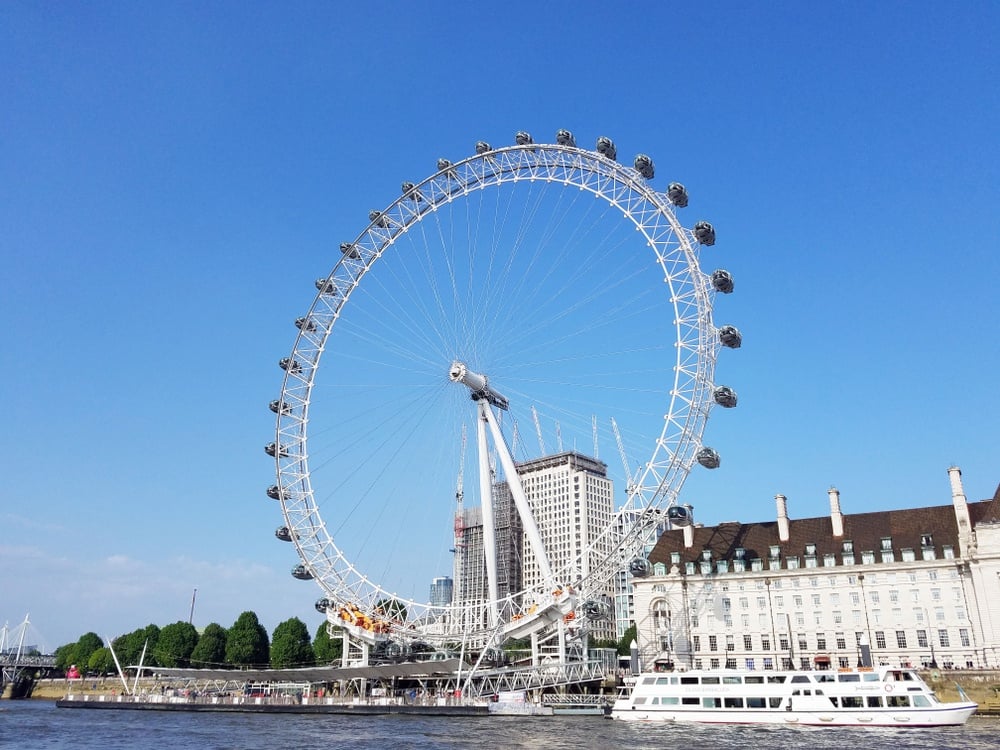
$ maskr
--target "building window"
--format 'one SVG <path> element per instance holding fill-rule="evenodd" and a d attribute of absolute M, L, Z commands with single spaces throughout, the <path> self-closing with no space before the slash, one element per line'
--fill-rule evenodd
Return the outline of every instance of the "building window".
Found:
<path fill-rule="evenodd" d="M 807 649 L 807 640 L 805 636 L 799 635 L 797 641 L 799 650 L 803 652 Z"/>
<path fill-rule="evenodd" d="M 892 541 L 891 537 L 882 537 L 881 540 L 881 550 L 888 551 L 892 550 Z"/>
<path fill-rule="evenodd" d="M 894 550 L 882 550 L 881 555 L 881 559 L 883 563 L 890 563 L 895 562 Z"/>
<path fill-rule="evenodd" d="M 846 641 L 845 634 L 841 632 L 837 632 L 835 635 L 837 649 L 842 650 L 846 649 Z"/>
<path fill-rule="evenodd" d="M 934 547 L 927 547 L 922 549 L 922 559 L 925 561 L 931 561 L 936 559 L 936 555 Z"/>
<path fill-rule="evenodd" d="M 915 562 L 915 554 L 913 548 L 901 548 L 901 558 L 903 562 Z"/>
<path fill-rule="evenodd" d="M 679 552 L 671 552 L 671 564 L 675 565 L 679 565 L 681 561 L 681 556 Z"/>
<path fill-rule="evenodd" d="M 876 647 L 880 649 L 884 649 L 887 647 L 886 642 L 885 633 L 882 631 L 876 631 L 875 635 L 876 637 Z"/>
<path fill-rule="evenodd" d="M 817 644 L 817 650 L 825 650 L 827 647 L 825 633 L 819 632 L 816 634 Z"/>
<path fill-rule="evenodd" d="M 925 548 L 933 546 L 933 534 L 926 533 L 921 535 L 921 547 Z"/>
<path fill-rule="evenodd" d="M 745 668 L 749 671 L 753 671 L 755 667 L 753 658 L 745 658 Z"/>
<path fill-rule="evenodd" d="M 720 660 L 717 658 L 711 658 L 710 661 L 710 668 L 713 669 L 718 669 L 720 665 Z"/>
<path fill-rule="evenodd" d="M 693 649 L 696 653 L 701 650 L 701 639 L 700 635 L 693 635 Z"/>
<path fill-rule="evenodd" d="M 867 565 L 874 564 L 875 560 L 875 556 L 874 551 L 862 551 L 862 564 Z"/>
<path fill-rule="evenodd" d="M 773 659 L 770 657 L 763 657 L 763 670 L 773 670 Z"/>
<path fill-rule="evenodd" d="M 702 561 L 700 564 L 700 570 L 703 575 L 711 575 L 711 562 Z"/>
<path fill-rule="evenodd" d="M 959 631 L 961 645 L 964 647 L 969 647 L 971 644 L 969 633 L 969 630 L 966 628 L 960 628 Z"/>
<path fill-rule="evenodd" d="M 826 553 L 823 557 L 823 563 L 824 567 L 834 567 L 836 564 L 836 556 L 831 553 Z"/>
<path fill-rule="evenodd" d="M 853 546 L 853 540 L 844 540 L 843 542 L 842 551 L 846 554 L 853 554 L 854 551 Z"/>
<path fill-rule="evenodd" d="M 771 558 L 776 558 L 780 557 L 780 545 L 771 545 L 769 549 Z"/>
<path fill-rule="evenodd" d="M 805 558 L 805 568 L 816 568 L 818 565 L 817 557 L 814 555 L 807 555 Z"/>
<path fill-rule="evenodd" d="M 709 635 L 709 651 L 717 651 L 718 649 L 717 635 Z"/>
<path fill-rule="evenodd" d="M 703 549 L 701 556 L 703 561 L 710 561 L 712 556 L 710 549 Z"/>
<path fill-rule="evenodd" d="M 954 550 L 953 546 L 949 545 L 943 545 L 942 550 L 944 559 L 954 559 Z"/>
<path fill-rule="evenodd" d="M 923 648 L 927 648 L 929 644 L 927 636 L 927 631 L 923 629 L 919 629 L 916 631 L 918 647 Z"/>
<path fill-rule="evenodd" d="M 751 560 L 751 570 L 757 572 L 763 570 L 763 561 L 759 558 L 755 558 Z"/>
<path fill-rule="evenodd" d="M 733 566 L 734 572 L 739 573 L 745 572 L 746 567 L 745 564 L 745 560 L 741 559 L 737 559 L 733 561 Z"/>
<path fill-rule="evenodd" d="M 685 565 L 685 570 L 687 575 L 694 575 L 696 571 L 694 562 L 688 561 Z"/>
<path fill-rule="evenodd" d="M 728 652 L 735 651 L 734 635 L 726 635 L 726 651 Z"/>
<path fill-rule="evenodd" d="M 748 651 L 752 650 L 752 635 L 743 634 L 743 641 L 744 649 Z"/>
<path fill-rule="evenodd" d="M 896 635 L 897 647 L 902 649 L 907 648 L 907 642 L 906 635 L 905 631 L 901 630 L 897 630 Z"/>
<path fill-rule="evenodd" d="M 717 573 L 724 574 L 728 572 L 728 560 L 719 560 L 716 564 L 717 569 Z"/>
<path fill-rule="evenodd" d="M 799 569 L 799 558 L 796 556 L 791 556 L 787 558 L 787 569 Z"/>
<path fill-rule="evenodd" d="M 766 651 L 771 649 L 771 643 L 770 636 L 766 634 L 761 635 L 762 650 Z"/>
<path fill-rule="evenodd" d="M 949 647 L 950 645 L 948 631 L 947 629 L 939 629 L 938 631 L 939 643 L 941 647 Z"/>
<path fill-rule="evenodd" d="M 815 556 L 816 554 L 816 543 L 807 543 L 805 546 L 805 554 Z"/>
<path fill-rule="evenodd" d="M 737 662 L 735 658 L 726 658 L 726 669 L 736 669 Z"/>

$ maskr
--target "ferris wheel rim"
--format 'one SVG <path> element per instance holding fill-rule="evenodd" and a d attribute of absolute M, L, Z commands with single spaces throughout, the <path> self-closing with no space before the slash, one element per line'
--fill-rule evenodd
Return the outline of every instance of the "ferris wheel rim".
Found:
<path fill-rule="evenodd" d="M 378 601 L 389 597 L 407 607 L 425 607 L 429 604 L 397 596 L 354 566 L 327 530 L 314 497 L 309 466 L 307 426 L 313 386 L 326 343 L 350 296 L 370 269 L 396 241 L 442 205 L 487 188 L 521 180 L 539 180 L 587 190 L 632 220 L 654 250 L 671 286 L 678 351 L 668 408 L 658 440 L 627 505 L 637 513 L 657 508 L 671 492 L 670 479 L 680 474 L 681 485 L 693 463 L 691 444 L 699 444 L 710 404 L 707 397 L 719 348 L 712 319 L 712 289 L 698 263 L 698 240 L 679 222 L 666 194 L 657 192 L 640 172 L 594 152 L 566 144 L 528 144 L 500 147 L 445 165 L 419 183 L 410 185 L 342 249 L 343 253 L 318 291 L 300 329 L 286 365 L 277 412 L 274 443 L 278 498 L 286 521 L 296 534 L 292 538 L 305 570 L 336 603 L 360 602 L 361 609 L 370 612 Z M 657 457 L 671 448 L 667 436 L 672 427 L 679 430 L 672 443 L 684 447 L 683 456 L 674 451 L 667 463 Z M 684 258 L 668 270 L 662 250 L 671 242 Z M 308 528 L 312 538 L 301 537 L 302 528 Z M 620 188 L 630 204 L 622 202 Z"/>

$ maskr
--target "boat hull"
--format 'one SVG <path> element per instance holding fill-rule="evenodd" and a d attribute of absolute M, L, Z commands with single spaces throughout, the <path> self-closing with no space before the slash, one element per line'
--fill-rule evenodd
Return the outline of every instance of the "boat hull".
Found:
<path fill-rule="evenodd" d="M 748 710 L 737 709 L 715 710 L 634 710 L 626 703 L 622 706 L 615 704 L 609 717 L 615 720 L 646 722 L 686 722 L 710 724 L 760 724 L 818 726 L 885 727 L 908 727 L 919 728 L 963 725 L 979 707 L 974 703 L 950 704 L 942 708 L 910 710 L 850 711 L 797 711 L 760 709 Z"/>

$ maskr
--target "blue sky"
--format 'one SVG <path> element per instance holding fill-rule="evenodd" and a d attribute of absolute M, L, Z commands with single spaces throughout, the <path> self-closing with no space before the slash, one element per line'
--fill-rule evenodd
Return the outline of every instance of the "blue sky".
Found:
<path fill-rule="evenodd" d="M 315 627 L 317 587 L 289 577 L 295 553 L 272 536 L 281 514 L 262 492 L 274 475 L 262 448 L 274 429 L 267 403 L 281 386 L 276 361 L 293 346 L 292 320 L 311 304 L 314 279 L 330 272 L 340 242 L 362 230 L 368 210 L 394 201 L 401 181 L 427 177 L 438 157 L 462 158 L 479 138 L 503 146 L 522 128 L 544 141 L 566 126 L 587 146 L 600 134 L 614 137 L 623 161 L 640 150 L 654 156 L 658 182 L 681 180 L 693 196 L 683 220 L 711 219 L 720 237 L 707 264 L 726 266 L 737 279 L 737 293 L 718 300 L 715 319 L 741 327 L 745 346 L 720 358 L 718 378 L 740 392 L 738 409 L 712 415 L 704 439 L 724 456 L 719 471 L 693 473 L 683 493 L 701 522 L 770 520 L 776 492 L 787 495 L 793 518 L 826 514 L 828 487 L 838 486 L 846 512 L 948 503 L 947 467 L 960 465 L 970 501 L 991 497 L 997 488 L 1000 408 L 993 394 L 1000 353 L 996 340 L 1000 175 L 1000 64 L 994 48 L 1000 13 L 995 3 L 705 3 L 695 9 L 656 3 L 584 3 L 557 8 L 455 3 L 282 3 L 56 4 L 9 2 L 0 12 L 0 254 L 3 260 L 1 391 L 7 403 L 0 462 L 5 480 L 0 495 L 0 618 L 17 622 L 29 611 L 40 640 L 52 648 L 90 629 L 111 637 L 147 624 L 187 620 L 193 588 L 199 589 L 194 622 L 230 625 L 243 609 L 254 609 L 268 628 L 295 614 Z M 612 471 L 621 471 L 612 441 L 600 448 Z M 448 574 L 447 554 L 431 565 Z"/>

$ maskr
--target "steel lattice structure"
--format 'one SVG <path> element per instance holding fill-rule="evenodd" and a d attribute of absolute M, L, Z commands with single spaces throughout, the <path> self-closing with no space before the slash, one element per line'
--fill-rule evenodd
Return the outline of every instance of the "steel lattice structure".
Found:
<path fill-rule="evenodd" d="M 675 355 L 668 403 L 664 405 L 662 427 L 620 513 L 631 519 L 628 532 L 614 538 L 614 553 L 582 579 L 577 570 L 559 570 L 560 580 L 573 581 L 583 597 L 605 585 L 639 550 L 647 524 L 675 505 L 686 476 L 696 461 L 711 467 L 713 450 L 705 458 L 701 438 L 712 405 L 734 405 L 720 400 L 713 376 L 721 346 L 739 346 L 739 332 L 730 327 L 717 328 L 712 320 L 715 293 L 732 291 L 731 279 L 726 272 L 704 273 L 699 266 L 700 247 L 714 243 L 714 229 L 704 221 L 689 230 L 678 221 L 676 209 L 687 204 L 686 191 L 674 182 L 662 193 L 652 187 L 652 161 L 640 155 L 633 167 L 617 163 L 606 139 L 599 140 L 597 152 L 580 148 L 561 130 L 558 144 L 536 144 L 519 134 L 518 145 L 494 149 L 480 142 L 476 154 L 453 164 L 441 159 L 436 172 L 419 183 L 403 185 L 403 194 L 382 211 L 372 211 L 368 225 L 352 240 L 341 245 L 342 256 L 327 277 L 316 282 L 318 292 L 305 316 L 296 321 L 299 330 L 291 354 L 281 362 L 284 373 L 280 398 L 270 405 L 276 416 L 275 441 L 266 448 L 274 458 L 278 482 L 267 493 L 280 502 L 288 541 L 293 541 L 302 562 L 298 577 L 316 579 L 332 609 L 349 604 L 373 618 L 380 602 L 396 597 L 349 559 L 320 516 L 310 472 L 308 432 L 315 379 L 328 339 L 365 277 L 402 237 L 414 231 L 439 210 L 496 186 L 518 182 L 533 182 L 585 191 L 619 213 L 643 239 L 662 274 L 674 314 Z M 455 634 L 423 627 L 435 618 L 428 604 L 404 599 L 410 632 L 414 623 L 429 636 Z M 602 536 L 616 533 L 611 525 Z"/>

